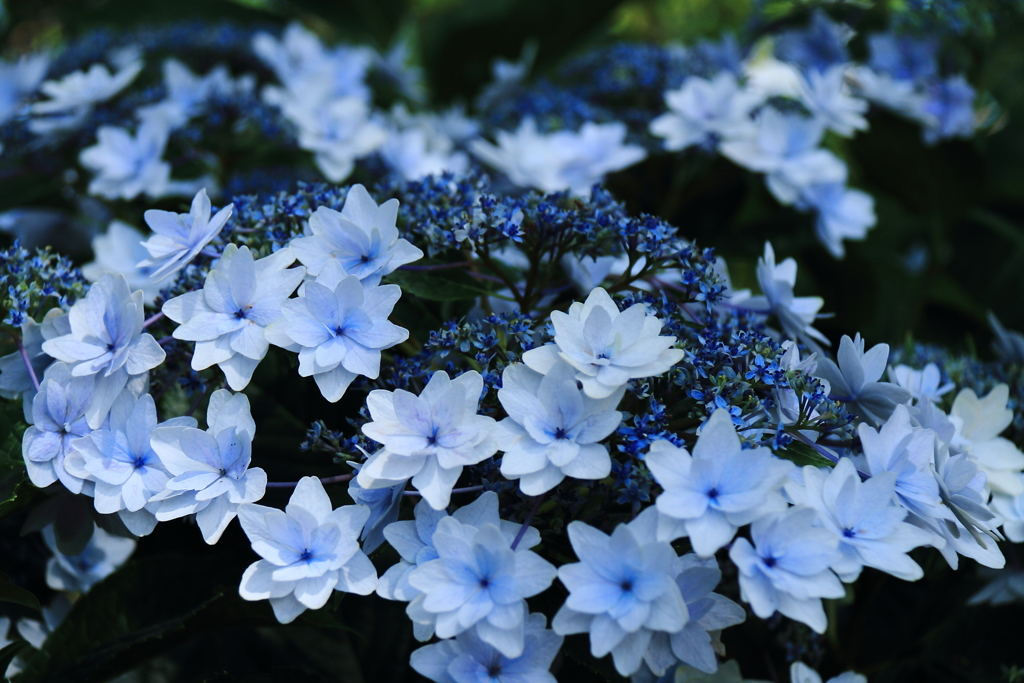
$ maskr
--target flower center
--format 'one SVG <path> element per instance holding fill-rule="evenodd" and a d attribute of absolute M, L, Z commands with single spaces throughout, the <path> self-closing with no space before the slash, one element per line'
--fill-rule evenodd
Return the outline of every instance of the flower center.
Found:
<path fill-rule="evenodd" d="M 716 487 L 712 487 L 712 488 L 708 490 L 706 494 L 708 498 L 712 500 L 716 500 L 719 496 L 719 492 Z"/>
<path fill-rule="evenodd" d="M 563 440 L 567 438 L 566 430 L 563 428 L 557 428 L 553 437 L 557 440 Z"/>
<path fill-rule="evenodd" d="M 851 528 L 847 528 L 842 531 L 844 537 L 849 538 L 853 538 L 856 536 L 856 532 Z"/>
<path fill-rule="evenodd" d="M 300 561 L 309 562 L 314 558 L 313 553 L 308 549 L 304 549 L 299 557 Z"/>
<path fill-rule="evenodd" d="M 772 568 L 777 565 L 777 559 L 771 555 L 766 558 L 762 558 L 764 563 L 767 567 Z"/>

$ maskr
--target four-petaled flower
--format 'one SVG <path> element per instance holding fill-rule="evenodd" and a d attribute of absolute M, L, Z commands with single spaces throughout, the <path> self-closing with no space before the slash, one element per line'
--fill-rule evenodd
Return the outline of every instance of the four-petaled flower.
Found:
<path fill-rule="evenodd" d="M 148 226 L 156 233 L 142 244 L 151 256 L 137 264 L 139 268 L 153 268 L 151 277 L 155 281 L 161 281 L 189 264 L 212 239 L 217 236 L 232 215 L 234 205 L 230 204 L 219 211 L 211 218 L 212 206 L 205 189 L 201 189 L 194 197 L 188 214 L 152 209 L 145 212 L 144 217 Z"/>

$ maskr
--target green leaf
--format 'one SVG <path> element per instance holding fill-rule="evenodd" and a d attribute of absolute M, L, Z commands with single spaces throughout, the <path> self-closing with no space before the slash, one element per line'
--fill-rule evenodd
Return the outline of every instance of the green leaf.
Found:
<path fill-rule="evenodd" d="M 398 270 L 387 276 L 387 282 L 399 285 L 405 294 L 432 301 L 462 301 L 475 299 L 483 295 L 493 295 L 493 289 L 484 282 L 474 278 L 464 269 L 453 268 L 433 271 Z M 433 265 L 429 263 L 418 263 L 415 265 Z"/>
<path fill-rule="evenodd" d="M 0 572 L 0 602 L 10 602 L 28 607 L 38 612 L 41 611 L 39 602 L 35 595 L 29 591 L 13 584 L 6 575 Z M 5 670 L 0 667 L 0 671 Z"/>
<path fill-rule="evenodd" d="M 787 448 L 775 452 L 776 456 L 790 461 L 801 467 L 807 466 L 820 467 L 832 467 L 834 463 L 821 455 L 812 447 L 802 442 L 794 440 Z"/>

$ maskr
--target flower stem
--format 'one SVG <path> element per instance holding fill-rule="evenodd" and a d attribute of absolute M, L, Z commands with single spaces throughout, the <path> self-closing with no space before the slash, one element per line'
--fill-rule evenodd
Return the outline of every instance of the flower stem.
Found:
<path fill-rule="evenodd" d="M 529 511 L 520 529 L 511 545 L 511 549 L 515 550 L 527 531 L 546 494 L 541 494 L 534 499 L 533 505 Z"/>
<path fill-rule="evenodd" d="M 144 329 L 158 321 L 164 317 L 164 313 L 161 311 L 155 314 L 143 322 L 142 327 Z"/>
<path fill-rule="evenodd" d="M 462 488 L 456 488 L 451 491 L 452 494 L 458 494 L 474 492 L 483 490 L 483 485 L 478 485 Z M 419 496 L 423 495 L 419 491 L 413 490 L 411 491 L 404 491 L 401 493 L 405 496 Z"/>
<path fill-rule="evenodd" d="M 350 473 L 331 477 L 323 477 L 319 478 L 322 484 L 342 483 L 351 480 L 355 475 L 355 473 Z M 266 485 L 267 488 L 293 488 L 297 486 L 299 482 L 297 481 L 290 482 L 268 482 Z"/>
<path fill-rule="evenodd" d="M 21 339 L 19 339 L 17 343 L 17 347 L 24 362 L 33 385 L 37 392 L 40 388 L 40 384 L 27 352 Z"/>

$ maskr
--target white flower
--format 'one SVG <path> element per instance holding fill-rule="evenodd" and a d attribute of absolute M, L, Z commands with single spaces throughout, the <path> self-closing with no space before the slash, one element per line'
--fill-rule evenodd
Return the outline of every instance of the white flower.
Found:
<path fill-rule="evenodd" d="M 748 603 L 759 618 L 766 619 L 777 611 L 795 620 L 803 622 L 819 633 L 825 633 L 827 621 L 820 598 L 839 598 L 845 594 L 842 584 L 828 568 L 839 561 L 838 538 L 831 531 L 813 525 L 816 515 L 814 509 L 797 507 L 786 511 L 762 517 L 754 521 L 751 527 L 752 543 L 742 536 L 733 543 L 729 556 L 739 570 L 741 598 Z"/>
<path fill-rule="evenodd" d="M 265 337 L 271 343 L 299 353 L 299 376 L 313 376 L 324 397 L 331 402 L 338 401 L 358 374 L 375 380 L 380 372 L 381 351 L 408 339 L 408 331 L 391 323 L 387 319 L 401 294 L 398 285 L 363 286 L 355 275 L 346 275 L 338 261 L 330 260 L 323 268 L 316 280 L 305 283 L 302 296 L 281 303 L 282 316 L 266 328 Z"/>
<path fill-rule="evenodd" d="M 479 527 L 463 524 L 453 517 L 442 517 L 432 537 L 436 558 L 419 565 L 408 573 L 409 585 L 421 592 L 407 607 L 407 613 L 414 622 L 432 626 L 438 638 L 451 638 L 472 628 L 477 636 L 507 657 L 514 658 L 521 656 L 525 649 L 526 598 L 539 594 L 549 587 L 557 573 L 554 566 L 530 550 L 512 547 L 498 526 L 486 524 Z"/>
<path fill-rule="evenodd" d="M 153 496 L 149 501 L 161 503 L 155 513 L 157 521 L 168 521 L 194 513 L 205 541 L 211 545 L 216 543 L 243 503 L 253 503 L 264 496 L 267 478 L 262 468 L 250 468 L 252 440 L 256 432 L 247 396 L 220 389 L 211 395 L 207 413 L 208 431 L 178 424 L 158 426 L 152 433 L 150 444 L 171 476 L 163 491 Z"/>
<path fill-rule="evenodd" d="M 513 658 L 508 657 L 481 639 L 474 630 L 465 631 L 454 639 L 444 640 L 412 652 L 410 663 L 415 671 L 437 683 L 459 683 L 463 681 L 485 681 L 489 683 L 557 683 L 549 670 L 554 659 L 559 653 L 563 639 L 545 627 L 547 618 L 542 614 L 530 614 L 525 621 L 524 649 L 521 656 Z"/>
<path fill-rule="evenodd" d="M 158 283 L 188 265 L 211 240 L 218 235 L 232 215 L 234 205 L 230 204 L 220 210 L 211 218 L 212 207 L 205 188 L 195 194 L 188 214 L 159 210 L 147 210 L 144 215 L 147 225 L 156 233 L 142 244 L 150 257 L 139 261 L 138 267 L 152 269 L 152 279 Z"/>
<path fill-rule="evenodd" d="M 918 402 L 927 401 L 938 403 L 943 395 L 955 388 L 955 384 L 951 382 L 941 385 L 941 374 L 939 368 L 933 363 L 929 363 L 921 370 L 917 370 L 905 365 L 898 365 L 894 368 L 890 366 L 888 372 L 890 380 L 910 392 L 911 396 Z"/>
<path fill-rule="evenodd" d="M 130 292 L 125 276 L 107 273 L 91 286 L 85 297 L 74 304 L 69 311 L 70 333 L 45 341 L 42 346 L 44 352 L 58 360 L 71 364 L 71 374 L 76 377 L 95 375 L 94 397 L 87 413 L 88 424 L 95 429 L 101 425 L 114 401 L 129 380 L 143 375 L 164 361 L 166 354 L 153 337 L 142 329 L 144 318 L 143 291 Z"/>
<path fill-rule="evenodd" d="M 843 136 L 852 136 L 855 131 L 868 129 L 868 124 L 863 115 L 868 110 L 868 104 L 865 100 L 851 96 L 849 87 L 846 83 L 847 65 L 838 64 L 830 67 L 824 72 L 813 69 L 802 75 L 800 86 L 802 100 L 812 114 L 828 128 Z"/>
<path fill-rule="evenodd" d="M 819 361 L 816 374 L 830 384 L 830 398 L 842 402 L 867 422 L 880 425 L 890 417 L 897 406 L 909 402 L 911 398 L 910 392 L 892 383 L 879 381 L 885 371 L 889 353 L 889 345 L 882 343 L 865 352 L 865 343 L 858 333 L 852 341 L 846 334 L 842 339 L 837 354 L 837 363 L 825 357 Z"/>
<path fill-rule="evenodd" d="M 375 390 L 368 395 L 367 404 L 372 421 L 362 426 L 362 433 L 385 446 L 368 459 L 356 475 L 362 488 L 384 488 L 410 478 L 413 485 L 431 506 L 439 510 L 448 506 L 452 489 L 465 466 L 477 464 L 495 453 L 498 445 L 492 436 L 496 422 L 492 418 L 476 414 L 483 387 L 483 378 L 477 371 L 469 371 L 452 380 L 444 371 L 434 373 L 419 397 L 401 389 L 393 391 Z"/>
<path fill-rule="evenodd" d="M 621 312 L 604 288 L 595 288 L 584 303 L 574 302 L 567 313 L 556 311 L 551 312 L 551 321 L 555 330 L 554 343 L 528 351 L 522 356 L 526 366 L 542 374 L 547 374 L 561 358 L 577 370 L 576 379 L 580 381 L 587 396 L 598 399 L 609 397 L 631 379 L 655 376 L 664 373 L 681 360 L 685 354 L 684 350 L 672 348 L 677 338 L 659 335 L 663 322 L 648 312 L 643 304 L 636 304 Z"/>
<path fill-rule="evenodd" d="M 167 91 L 167 97 L 156 104 L 140 107 L 136 113 L 140 121 L 150 121 L 161 124 L 172 130 L 179 128 L 199 113 L 206 101 L 215 96 L 225 97 L 252 91 L 255 83 L 254 77 L 250 75 L 236 81 L 232 79 L 226 66 L 220 65 L 211 70 L 206 76 L 197 76 L 186 65 L 175 59 L 166 59 L 163 65 L 164 85 Z"/>
<path fill-rule="evenodd" d="M 40 87 L 41 92 L 51 98 L 32 105 L 32 113 L 45 117 L 32 119 L 29 124 L 30 129 L 38 135 L 76 127 L 94 105 L 108 100 L 132 82 L 144 66 L 141 61 L 134 60 L 121 68 L 116 74 L 112 74 L 106 66 L 98 63 L 91 66 L 88 71 L 79 70 L 66 75 L 62 79 L 44 81 Z"/>
<path fill-rule="evenodd" d="M 1016 543 L 1024 542 L 1024 493 L 1013 497 L 998 494 L 993 496 L 990 507 L 1003 519 L 1003 532 L 1008 539 Z M 1019 478 L 1024 479 L 1024 474 L 1018 474 Z"/>
<path fill-rule="evenodd" d="M 130 531 L 139 537 L 151 533 L 157 522 L 154 512 L 160 504 L 148 502 L 155 495 L 163 492 L 171 476 L 152 447 L 150 441 L 153 430 L 158 426 L 155 402 L 149 394 L 136 397 L 126 390 L 116 399 L 106 424 L 77 443 L 78 448 L 66 460 L 67 467 L 81 476 L 95 481 L 94 502 L 96 510 L 102 514 L 118 514 Z M 160 426 L 173 427 L 196 427 L 196 421 L 190 417 L 178 417 L 165 422 Z"/>
<path fill-rule="evenodd" d="M 422 258 L 423 252 L 401 237 L 396 225 L 399 202 L 393 198 L 378 206 L 363 186 L 357 184 L 350 188 L 341 212 L 320 206 L 309 219 L 310 235 L 294 238 L 289 245 L 310 276 L 318 276 L 327 262 L 333 259 L 339 261 L 346 274 L 356 276 L 366 285 L 377 285 L 383 276 L 391 273 L 401 266 Z"/>
<path fill-rule="evenodd" d="M 827 338 L 811 326 L 824 302 L 821 297 L 795 297 L 793 291 L 796 283 L 797 265 L 794 259 L 789 258 L 776 265 L 774 251 L 770 242 L 766 242 L 764 256 L 759 260 L 757 268 L 757 278 L 764 295 L 746 298 L 734 295 L 732 302 L 743 308 L 776 315 L 788 339 L 807 341 L 811 339 L 829 344 Z"/>
<path fill-rule="evenodd" d="M 79 158 L 81 164 L 96 174 L 89 184 L 88 193 L 110 199 L 133 199 L 143 193 L 153 199 L 169 194 L 171 166 L 162 158 L 168 139 L 169 131 L 162 123 L 142 123 L 133 137 L 126 129 L 110 126 L 101 126 L 97 132 L 97 144 L 81 151 Z"/>
<path fill-rule="evenodd" d="M 228 244 L 214 267 L 209 271 L 202 289 L 187 293 L 166 302 L 162 309 L 168 318 L 180 324 L 172 335 L 177 339 L 197 342 L 191 363 L 192 369 L 201 370 L 216 364 L 224 371 L 229 387 L 239 392 L 248 384 L 257 365 L 266 355 L 270 345 L 264 335 L 265 327 L 280 317 L 282 304 L 298 286 L 306 272 L 303 267 L 288 269 L 294 260 L 294 253 L 286 247 L 262 259 L 254 260 L 249 248 Z"/>
<path fill-rule="evenodd" d="M 113 220 L 108 226 L 106 233 L 97 235 L 91 240 L 95 260 L 82 266 L 81 270 L 84 277 L 91 282 L 97 281 L 103 273 L 110 272 L 123 275 L 132 291 L 142 290 L 144 294 L 144 302 L 150 306 L 159 294 L 160 288 L 153 278 L 151 269 L 138 264 L 148 255 L 143 244 L 144 236 L 139 230 L 119 220 Z"/>
<path fill-rule="evenodd" d="M 661 540 L 669 541 L 688 535 L 695 551 L 702 557 L 709 557 L 732 540 L 738 528 L 768 513 L 785 509 L 786 503 L 780 492 L 783 483 L 793 467 L 792 463 L 777 458 L 766 448 L 743 449 L 727 410 L 716 410 L 702 427 L 692 458 L 685 449 L 677 447 L 666 441 L 655 441 L 644 460 L 664 492 L 655 500 L 659 514 L 658 535 Z"/>
<path fill-rule="evenodd" d="M 874 567 L 906 581 L 913 581 L 923 577 L 923 569 L 905 553 L 917 547 L 930 544 L 933 534 L 904 521 L 908 513 L 906 508 L 896 503 L 895 486 L 896 472 L 882 472 L 863 482 L 850 458 L 841 458 L 836 467 L 827 472 L 807 465 L 802 471 L 803 486 L 791 480 L 786 486 L 786 492 L 795 504 L 814 508 L 822 525 L 837 535 L 842 559 L 831 566 L 845 583 L 855 581 L 864 566 Z"/>
<path fill-rule="evenodd" d="M 796 662 L 791 665 L 790 672 L 790 683 L 822 683 L 822 678 L 817 672 L 801 662 Z M 848 671 L 830 679 L 825 683 L 868 683 L 868 677 Z"/>
<path fill-rule="evenodd" d="M 498 398 L 508 415 L 499 425 L 496 435 L 504 452 L 500 472 L 509 479 L 520 479 L 520 489 L 529 496 L 538 495 L 554 488 L 567 476 L 587 480 L 601 480 L 611 472 L 611 461 L 607 446 L 598 443 L 613 433 L 621 422 L 621 414 L 614 409 L 624 394 L 624 385 L 604 399 L 593 399 L 577 388 L 575 368 L 561 361 L 544 376 L 521 364 L 511 364 L 504 369 Z"/>
<path fill-rule="evenodd" d="M 366 156 L 378 149 L 387 139 L 387 130 L 371 116 L 369 107 L 365 101 L 357 97 L 351 96 L 333 100 L 321 106 L 312 106 L 306 101 L 294 101 L 284 104 L 284 114 L 298 126 L 299 147 L 314 153 L 317 166 L 327 179 L 333 182 L 341 182 L 351 174 L 356 160 Z"/>
<path fill-rule="evenodd" d="M 333 590 L 365 595 L 372 593 L 376 584 L 376 569 L 359 547 L 358 536 L 369 514 L 368 507 L 352 505 L 334 509 L 320 479 L 307 475 L 299 481 L 284 511 L 255 504 L 240 505 L 238 512 L 239 521 L 250 541 L 253 550 L 263 558 L 248 567 L 242 577 L 238 594 L 249 601 L 269 599 L 276 618 L 281 623 L 289 623 L 307 609 L 319 609 L 325 605 Z"/>
<path fill-rule="evenodd" d="M 765 174 L 768 187 L 782 204 L 792 204 L 798 201 L 804 188 L 815 183 L 845 182 L 847 171 L 845 164 L 832 153 L 818 147 L 824 133 L 824 124 L 816 118 L 805 118 L 796 114 L 784 114 L 768 107 L 760 113 L 750 131 L 741 136 L 725 140 L 720 146 L 721 153 L 740 165 Z"/>
<path fill-rule="evenodd" d="M 654 119 L 650 125 L 651 134 L 664 138 L 664 147 L 669 150 L 681 150 L 694 145 L 715 146 L 721 139 L 738 135 L 753 124 L 749 114 L 759 99 L 743 89 L 732 72 L 722 71 L 711 80 L 693 76 L 687 78 L 679 89 L 665 92 L 665 101 L 670 111 Z"/>
<path fill-rule="evenodd" d="M 606 174 L 629 167 L 645 158 L 647 152 L 641 147 L 625 144 L 626 126 L 619 122 L 600 124 L 587 122 L 577 131 L 562 130 L 547 134 L 539 133 L 533 118 L 525 118 L 515 133 L 499 130 L 496 134 L 497 146 L 481 139 L 470 142 L 470 150 L 485 163 L 503 173 L 517 186 L 538 189 L 548 193 L 568 190 L 577 195 L 589 196 L 592 186 L 601 182 Z"/>
<path fill-rule="evenodd" d="M 406 180 L 415 180 L 428 175 L 438 175 L 444 172 L 463 173 L 469 168 L 468 156 L 454 147 L 457 143 L 475 135 L 477 124 L 466 118 L 456 108 L 440 116 L 433 114 L 410 114 L 399 104 L 392 113 L 388 136 L 380 149 L 381 157 L 390 170 Z"/>
<path fill-rule="evenodd" d="M 126 561 L 136 547 L 136 540 L 112 535 L 95 526 L 91 539 L 80 554 L 71 556 L 59 553 L 52 525 L 47 527 L 42 531 L 46 544 L 55 555 L 47 561 L 46 574 L 47 585 L 54 590 L 66 591 L 87 592 L 97 583 L 111 574 Z"/>
<path fill-rule="evenodd" d="M 951 445 L 956 452 L 965 453 L 987 477 L 987 488 L 996 493 L 1009 496 L 1016 496 L 1024 493 L 1024 483 L 1018 475 L 1024 468 L 1024 454 L 1010 440 L 999 436 L 1013 421 L 1013 411 L 1008 408 L 1009 388 L 1004 382 L 995 386 L 987 396 L 979 398 L 972 389 L 964 389 L 956 397 L 949 418 L 956 429 Z"/>

